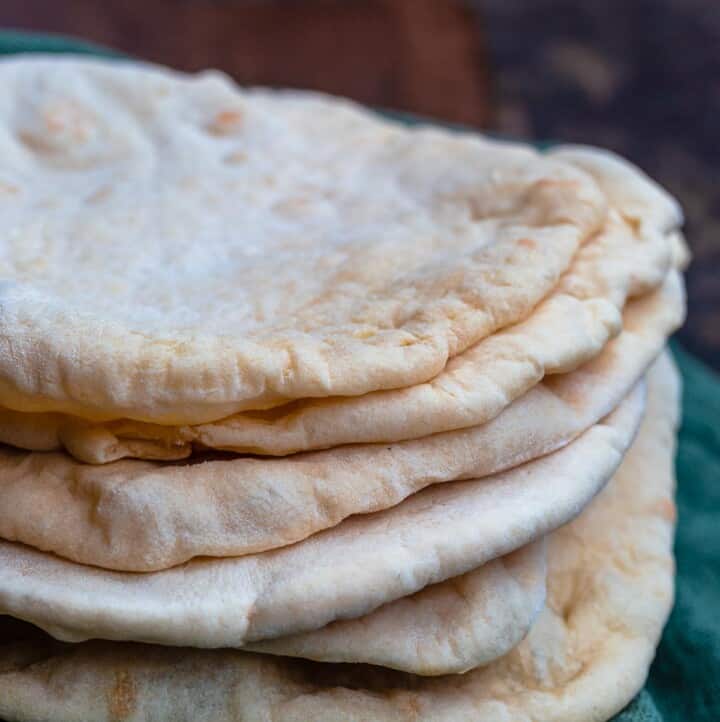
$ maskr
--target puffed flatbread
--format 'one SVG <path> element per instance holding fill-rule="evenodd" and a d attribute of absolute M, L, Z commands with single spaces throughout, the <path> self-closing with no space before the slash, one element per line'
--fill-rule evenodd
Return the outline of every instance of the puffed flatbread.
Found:
<path fill-rule="evenodd" d="M 527 638 L 505 658 L 467 674 L 428 679 L 362 665 L 320 664 L 235 651 L 174 649 L 142 645 L 101 642 L 70 645 L 50 641 L 6 644 L 0 655 L 0 714 L 20 722 L 50 718 L 59 722 L 108 722 L 119 718 L 133 722 L 224 722 L 272 720 L 276 722 L 459 722 L 528 722 L 536 720 L 605 722 L 626 705 L 642 686 L 673 599 L 672 538 L 675 518 L 673 459 L 678 400 L 678 378 L 667 356 L 651 371 L 649 407 L 640 434 L 614 479 L 581 516 L 552 535 L 550 545 L 549 606 Z"/>
<path fill-rule="evenodd" d="M 441 372 L 449 359 L 502 327 L 522 320 L 552 290 L 582 244 L 604 226 L 609 211 L 606 197 L 591 176 L 569 163 L 540 154 L 530 147 L 431 128 L 409 128 L 384 120 L 345 101 L 306 93 L 240 89 L 216 72 L 189 76 L 134 61 L 25 56 L 0 63 L 0 149 L 2 153 L 0 259 L 3 282 L 0 292 L 0 405 L 19 411 L 68 413 L 92 419 L 130 418 L 167 424 L 203 423 L 247 409 L 266 408 L 298 398 L 355 395 L 421 383 Z M 680 222 L 675 205 L 668 225 Z"/>
<path fill-rule="evenodd" d="M 95 422 L 59 413 L 26 413 L 0 408 L 0 440 L 26 449 L 44 451 L 63 449 L 86 463 L 105 463 L 127 457 L 173 460 L 188 457 L 194 449 L 212 448 L 244 453 L 279 455 L 346 444 L 399 441 L 486 423 L 548 374 L 567 372 L 596 356 L 620 329 L 620 312 L 627 299 L 646 294 L 662 283 L 669 265 L 682 266 L 685 257 L 672 257 L 683 245 L 678 232 L 664 232 L 673 225 L 675 205 L 662 190 L 630 164 L 604 151 L 562 147 L 552 152 L 587 169 L 613 203 L 603 230 L 584 244 L 552 293 L 522 322 L 494 334 L 452 359 L 438 375 L 423 384 L 355 396 L 300 400 L 262 412 L 239 413 L 214 422 L 192 426 L 168 426 L 125 419 Z"/>
<path fill-rule="evenodd" d="M 61 639 L 75 641 L 96 637 L 204 647 L 234 646 L 323 627 L 333 621 L 364 616 L 380 606 L 469 571 L 541 537 L 580 513 L 616 470 L 641 420 L 644 404 L 643 388 L 638 387 L 606 418 L 563 449 L 515 469 L 483 479 L 434 485 L 386 511 L 353 517 L 298 544 L 263 553 L 227 559 L 199 558 L 165 571 L 143 574 L 114 572 L 77 564 L 12 542 L 0 542 L 0 612 L 29 621 Z"/>
<path fill-rule="evenodd" d="M 61 453 L 29 453 L 0 448 L 0 537 L 52 552 L 77 562 L 126 571 L 154 571 L 173 566 L 198 556 L 226 557 L 259 552 L 297 542 L 350 516 L 383 510 L 432 484 L 485 476 L 516 466 L 563 447 L 610 412 L 630 390 L 664 346 L 667 335 L 679 325 L 684 315 L 683 288 L 678 276 L 673 274 L 659 291 L 631 302 L 625 311 L 625 330 L 593 361 L 570 373 L 547 377 L 485 425 L 395 444 L 355 445 L 277 459 L 231 458 L 181 465 L 126 460 L 102 466 L 84 465 Z"/>
<path fill-rule="evenodd" d="M 540 539 L 463 575 L 428 587 L 414 594 L 389 603 L 358 619 L 339 620 L 320 629 L 246 646 L 272 653 L 321 661 L 366 663 L 426 676 L 463 672 L 503 656 L 525 637 L 540 613 L 545 602 L 547 566 L 545 539 Z M 0 616 L 0 668 L 2 664 L 2 646 L 31 626 L 6 616 Z"/>
<path fill-rule="evenodd" d="M 419 592 L 384 605 L 367 615 L 357 618 L 337 621 L 319 629 L 247 645 L 249 650 L 327 662 L 358 663 L 371 664 L 427 676 L 461 673 L 490 662 L 508 653 L 526 636 L 544 607 L 547 569 L 545 539 L 540 539 L 468 573 L 425 588 Z"/>

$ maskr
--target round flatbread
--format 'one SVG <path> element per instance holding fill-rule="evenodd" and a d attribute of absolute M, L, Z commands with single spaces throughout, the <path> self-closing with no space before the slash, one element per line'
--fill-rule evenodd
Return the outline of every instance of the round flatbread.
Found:
<path fill-rule="evenodd" d="M 26 413 L 0 408 L 0 441 L 31 450 L 46 451 L 63 449 L 86 463 L 105 463 L 127 457 L 172 460 L 188 457 L 195 449 L 220 449 L 241 453 L 280 455 L 353 443 L 379 443 L 399 441 L 486 423 L 546 375 L 566 372 L 595 357 L 620 329 L 620 313 L 627 299 L 648 293 L 661 284 L 673 260 L 680 265 L 683 257 L 671 258 L 678 245 L 677 232 L 666 232 L 676 215 L 676 205 L 665 193 L 633 167 L 609 153 L 585 149 L 561 149 L 555 152 L 579 161 L 609 196 L 613 204 L 603 230 L 584 244 L 554 290 L 525 321 L 494 334 L 452 359 L 436 377 L 422 384 L 356 396 L 301 400 L 261 412 L 239 413 L 212 423 L 189 426 L 170 426 L 123 419 L 98 423 L 63 414 Z"/>
<path fill-rule="evenodd" d="M 339 620 L 320 629 L 254 644 L 246 647 L 284 656 L 292 656 L 321 661 L 372 664 L 426 676 L 460 673 L 491 661 L 507 653 L 527 634 L 543 608 L 546 592 L 547 559 L 545 539 L 541 539 L 458 577 L 428 587 L 414 594 L 389 603 L 358 619 Z M 37 628 L 7 616 L 0 616 L 0 674 L 3 662 L 3 645 L 14 639 L 32 636 L 42 638 L 43 633 Z"/>
<path fill-rule="evenodd" d="M 17 544 L 0 542 L 0 612 L 29 621 L 61 639 L 77 641 L 94 637 L 207 647 L 234 646 L 322 627 L 337 619 L 360 617 L 386 603 L 414 593 L 427 586 L 467 572 L 539 538 L 578 514 L 605 484 L 619 464 L 638 427 L 644 407 L 643 388 L 636 388 L 615 412 L 561 450 L 516 469 L 481 480 L 436 485 L 383 512 L 351 518 L 300 543 L 274 551 L 228 559 L 198 559 L 165 571 L 141 575 L 108 571 L 80 565 Z"/>
<path fill-rule="evenodd" d="M 327 662 L 366 663 L 428 676 L 462 673 L 505 655 L 527 635 L 544 606 L 547 568 L 544 539 L 540 539 L 468 573 L 425 588 L 417 593 L 382 606 L 373 612 L 360 618 L 336 621 L 320 629 L 251 644 L 245 647 L 255 651 Z"/>
<path fill-rule="evenodd" d="M 482 718 L 483 722 L 607 720 L 623 708 L 642 687 L 672 601 L 674 503 L 673 451 L 678 399 L 678 379 L 667 357 L 651 372 L 649 407 L 641 432 L 614 479 L 581 516 L 551 536 L 548 610 L 527 638 L 505 658 L 468 674 L 426 679 L 362 665 L 319 664 L 226 650 L 181 650 L 141 645 L 102 642 L 68 645 L 46 640 L 8 643 L 0 654 L 0 714 L 20 722 L 47 718 L 62 722 L 108 722 L 119 718 L 182 722 L 234 722 L 239 718 L 287 722 L 465 722 Z"/>
<path fill-rule="evenodd" d="M 11 409 L 36 412 L 57 411 L 95 419 L 129 418 L 170 424 L 199 423 L 300 398 L 351 395 L 421 383 L 443 370 L 447 360 L 500 328 L 523 319 L 556 284 L 580 246 L 605 224 L 608 203 L 591 176 L 568 163 L 546 157 L 528 147 L 429 128 L 412 129 L 386 121 L 345 101 L 304 93 L 240 89 L 216 72 L 188 76 L 137 62 L 71 58 L 23 58 L 0 63 L 0 148 L 2 152 L 0 258 L 2 272 L 0 334 L 0 403 Z"/>
<path fill-rule="evenodd" d="M 84 465 L 61 453 L 29 453 L 0 448 L 0 537 L 50 551 L 77 562 L 126 571 L 151 571 L 171 567 L 198 556 L 226 557 L 254 553 L 294 543 L 338 523 L 350 515 L 381 511 L 432 484 L 486 476 L 515 466 L 561 448 L 613 410 L 664 346 L 667 337 L 681 322 L 684 312 L 683 288 L 678 276 L 673 274 L 659 291 L 631 302 L 625 311 L 625 330 L 595 360 L 570 373 L 547 377 L 485 425 L 388 445 L 354 445 L 280 459 L 231 458 L 181 465 L 127 460 L 102 466 Z"/>

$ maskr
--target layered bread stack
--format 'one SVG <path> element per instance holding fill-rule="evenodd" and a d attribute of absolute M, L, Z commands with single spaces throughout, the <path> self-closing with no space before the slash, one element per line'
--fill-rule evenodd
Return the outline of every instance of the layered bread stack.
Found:
<path fill-rule="evenodd" d="M 39 57 L 0 63 L 0 255 L 0 538 L 0 716 L 8 720 L 213 720 L 439 720 L 606 720 L 627 704 L 643 683 L 672 600 L 673 451 L 678 395 L 677 375 L 662 348 L 683 317 L 681 214 L 674 200 L 630 164 L 599 150 L 562 146 L 546 152 L 463 133 L 393 124 L 343 101 L 305 93 L 240 90 L 217 73 L 185 76 L 138 63 Z"/>

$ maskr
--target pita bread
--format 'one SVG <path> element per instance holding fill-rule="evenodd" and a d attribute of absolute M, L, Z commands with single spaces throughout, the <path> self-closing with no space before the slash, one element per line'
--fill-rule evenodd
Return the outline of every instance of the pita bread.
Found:
<path fill-rule="evenodd" d="M 688 267 L 691 261 L 691 252 L 683 235 L 681 232 L 677 232 L 670 235 L 673 255 L 672 267 L 682 271 Z"/>
<path fill-rule="evenodd" d="M 298 544 L 270 552 L 229 559 L 198 559 L 165 571 L 141 575 L 116 572 L 78 565 L 18 544 L 0 541 L 0 612 L 32 622 L 58 638 L 74 642 L 93 637 L 207 647 L 233 646 L 322 627 L 335 620 L 364 616 L 381 605 L 469 571 L 535 540 L 577 515 L 606 482 L 618 466 L 638 426 L 644 406 L 642 388 L 637 388 L 605 421 L 592 427 L 566 448 L 518 468 L 483 480 L 434 485 L 391 509 L 371 515 L 353 517 Z"/>
<path fill-rule="evenodd" d="M 547 568 L 545 539 L 541 539 L 466 574 L 426 588 L 415 594 L 392 602 L 361 618 L 338 621 L 314 631 L 250 645 L 250 649 L 276 654 L 309 658 L 321 661 L 369 663 L 422 675 L 436 675 L 463 672 L 496 659 L 510 651 L 528 632 L 544 606 Z M 2 664 L 2 645 L 22 635 L 23 623 L 8 617 L 0 617 L 0 668 Z"/>
<path fill-rule="evenodd" d="M 487 663 L 509 652 L 528 632 L 541 611 L 545 602 L 547 568 L 545 539 L 541 539 L 466 574 L 428 587 L 413 595 L 392 602 L 361 618 L 338 621 L 318 630 L 251 645 L 257 651 L 329 661 L 369 663 L 425 676 L 462 672 Z M 23 623 L 8 617 L 0 617 L 0 670 L 2 666 L 2 645 L 23 635 Z M 37 628 L 31 627 L 38 636 L 42 634 Z"/>
<path fill-rule="evenodd" d="M 613 209 L 602 232 L 584 245 L 552 294 L 523 322 L 489 337 L 453 359 L 439 375 L 423 384 L 351 397 L 301 400 L 269 411 L 240 413 L 213 423 L 182 427 L 143 423 L 127 419 L 96 423 L 63 414 L 33 414 L 0 409 L 0 440 L 26 449 L 42 451 L 64 449 L 86 463 L 105 463 L 127 457 L 171 460 L 189 457 L 194 448 L 215 448 L 241 453 L 280 455 L 353 443 L 373 443 L 398 441 L 485 423 L 548 374 L 566 372 L 595 357 L 620 329 L 619 313 L 628 298 L 648 293 L 662 282 L 671 260 L 676 234 L 660 231 L 671 224 L 675 205 L 667 195 L 625 162 L 607 153 L 587 150 L 583 153 L 597 160 L 588 167 L 596 181 L 612 193 Z M 613 188 L 624 185 L 634 189 L 626 204 Z M 646 208 L 652 223 L 636 214 Z"/>
<path fill-rule="evenodd" d="M 675 222 L 682 217 L 682 212 L 676 200 L 651 178 L 634 165 L 620 156 L 601 149 L 582 145 L 558 145 L 552 147 L 547 154 L 551 157 L 561 159 L 586 171 L 594 178 L 609 201 L 636 230 L 640 235 L 651 236 L 668 229 L 670 223 Z"/>
<path fill-rule="evenodd" d="M 131 721 L 234 722 L 239 719 L 281 722 L 466 722 L 479 719 L 488 722 L 607 720 L 626 705 L 642 686 L 672 600 L 673 465 L 674 429 L 677 417 L 677 379 L 666 357 L 650 375 L 650 404 L 641 432 L 615 478 L 579 519 L 551 535 L 550 605 L 526 640 L 505 658 L 468 674 L 428 679 L 360 665 L 319 664 L 232 651 L 181 650 L 139 645 L 101 642 L 67 645 L 51 641 L 8 644 L 0 657 L 0 713 L 22 722 L 51 718 L 58 722 L 107 722 L 121 718 Z"/>
<path fill-rule="evenodd" d="M 681 323 L 684 307 L 680 277 L 672 275 L 661 290 L 632 302 L 625 311 L 625 331 L 594 361 L 569 374 L 548 377 L 486 425 L 390 445 L 356 445 L 280 459 L 235 458 L 181 466 L 129 460 L 103 466 L 85 466 L 62 454 L 39 454 L 0 449 L 0 537 L 50 551 L 77 562 L 126 571 L 153 571 L 174 566 L 196 556 L 227 557 L 257 552 L 297 542 L 354 514 L 375 512 L 392 506 L 431 484 L 484 476 L 516 466 L 562 447 L 612 411 L 633 386 L 664 345 L 667 335 Z"/>
<path fill-rule="evenodd" d="M 493 560 L 466 574 L 426 588 L 416 594 L 396 600 L 361 618 L 337 621 L 320 629 L 252 644 L 246 647 L 254 651 L 330 662 L 368 663 L 423 675 L 439 675 L 464 672 L 497 659 L 510 651 L 525 637 L 544 606 L 547 570 L 544 540 L 540 540 L 498 559 Z"/>
<path fill-rule="evenodd" d="M 545 157 L 529 147 L 430 128 L 408 128 L 382 119 L 345 101 L 300 92 L 243 91 L 216 72 L 189 76 L 131 61 L 26 56 L 0 63 L 3 232 L 1 238 L 0 402 L 18 411 L 69 413 L 92 419 L 127 418 L 171 424 L 198 424 L 252 408 L 265 408 L 297 398 L 354 395 L 424 382 L 444 369 L 447 360 L 498 329 L 525 318 L 558 281 L 582 243 L 603 226 L 608 211 L 605 197 L 589 175 L 565 162 Z"/>
<path fill-rule="evenodd" d="M 464 575 L 427 587 L 413 595 L 392 602 L 361 618 L 337 621 L 317 630 L 269 641 L 256 643 L 248 648 L 265 647 L 269 653 L 312 658 L 318 660 L 369 663 L 428 676 L 464 671 L 489 662 L 510 651 L 527 633 L 543 608 L 546 592 L 547 560 L 545 539 L 540 539 Z M 0 673 L 3 665 L 3 644 L 27 637 L 41 638 L 45 635 L 38 628 L 7 616 L 0 616 Z"/>

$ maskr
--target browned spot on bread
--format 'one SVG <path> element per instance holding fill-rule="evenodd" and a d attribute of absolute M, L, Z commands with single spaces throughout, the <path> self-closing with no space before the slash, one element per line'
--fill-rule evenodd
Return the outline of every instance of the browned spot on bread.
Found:
<path fill-rule="evenodd" d="M 209 129 L 212 134 L 221 135 L 232 133 L 239 129 L 242 124 L 243 119 L 243 115 L 240 110 L 226 110 L 218 113 L 210 124 Z"/>
<path fill-rule="evenodd" d="M 44 146 L 40 142 L 34 135 L 26 131 L 21 131 L 18 133 L 18 137 L 21 142 L 31 150 L 35 151 L 39 151 L 44 150 Z"/>
<path fill-rule="evenodd" d="M 533 183 L 533 188 L 563 187 L 573 189 L 578 187 L 579 183 L 577 180 L 564 178 L 543 178 Z"/>
<path fill-rule="evenodd" d="M 310 203 L 310 199 L 308 197 L 300 196 L 293 196 L 279 201 L 273 205 L 273 210 L 285 216 L 291 217 L 300 215 L 307 209 Z"/>
<path fill-rule="evenodd" d="M 413 695 L 407 695 L 406 697 L 397 699 L 399 704 L 406 714 L 408 720 L 419 720 L 422 709 L 419 699 Z"/>
<path fill-rule="evenodd" d="M 236 151 L 229 154 L 225 157 L 225 163 L 244 163 L 247 159 L 247 154 L 241 151 Z"/>
<path fill-rule="evenodd" d="M 97 203 L 101 202 L 110 196 L 112 192 L 112 188 L 106 185 L 101 187 L 92 193 L 86 200 L 89 203 Z"/>
<path fill-rule="evenodd" d="M 93 124 L 93 119 L 90 113 L 81 106 L 69 102 L 67 103 L 59 103 L 46 109 L 43 115 L 45 126 L 48 133 L 52 135 L 67 135 L 69 141 L 80 143 L 88 142 Z"/>
<path fill-rule="evenodd" d="M 654 509 L 661 517 L 670 522 L 674 523 L 677 517 L 677 512 L 675 503 L 670 498 L 666 497 L 666 498 L 661 499 L 655 504 Z"/>
<path fill-rule="evenodd" d="M 533 250 L 537 247 L 537 242 L 532 239 L 527 238 L 523 238 L 518 241 L 518 245 L 525 248 Z"/>
<path fill-rule="evenodd" d="M 110 719 L 119 721 L 128 718 L 134 711 L 137 699 L 135 683 L 128 671 L 124 670 L 117 673 L 115 684 L 109 695 L 108 704 Z"/>

